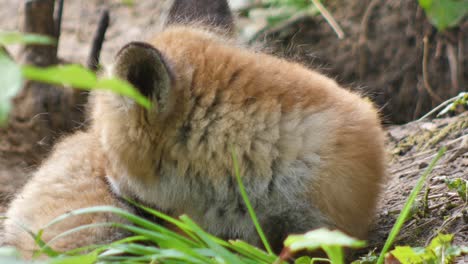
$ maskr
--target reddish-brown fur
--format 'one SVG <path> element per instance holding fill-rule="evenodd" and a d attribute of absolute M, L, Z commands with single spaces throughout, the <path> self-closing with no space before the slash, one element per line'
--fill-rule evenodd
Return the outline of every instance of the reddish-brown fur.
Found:
<path fill-rule="evenodd" d="M 35 231 L 57 216 L 70 210 L 93 205 L 112 205 L 131 210 L 117 200 L 117 196 L 129 196 L 176 216 L 186 213 L 208 231 L 225 238 L 240 238 L 255 244 L 261 244 L 243 205 L 234 180 L 231 149 L 238 158 L 242 179 L 268 237 L 278 250 L 285 235 L 320 227 L 337 228 L 360 238 L 365 237 L 385 177 L 384 136 L 377 111 L 372 104 L 358 95 L 340 87 L 332 80 L 301 65 L 244 48 L 228 37 L 200 27 L 171 25 L 148 44 L 134 43 L 127 46 L 119 53 L 111 74 L 130 80 L 156 104 L 155 108 L 147 111 L 129 99 L 107 92 L 94 92 L 91 100 L 93 121 L 90 130 L 65 139 L 11 205 L 8 216 L 24 223 Z M 99 233 L 81 232 L 65 238 L 53 245 L 61 249 L 108 241 L 126 234 L 112 229 L 104 229 Z M 73 220 L 46 230 L 45 241 L 69 228 L 98 221 L 121 220 L 112 215 L 78 216 Z M 9 219 L 6 223 L 6 242 L 26 251 L 34 248 L 34 242 Z"/>

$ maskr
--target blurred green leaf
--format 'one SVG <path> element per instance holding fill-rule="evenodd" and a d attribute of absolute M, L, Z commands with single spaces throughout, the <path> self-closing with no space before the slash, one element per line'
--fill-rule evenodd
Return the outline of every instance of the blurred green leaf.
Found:
<path fill-rule="evenodd" d="M 423 8 L 431 23 L 440 31 L 442 31 L 448 28 L 453 27 L 459 24 L 459 23 L 468 12 L 468 0 L 418 0 L 419 4 Z"/>
<path fill-rule="evenodd" d="M 22 67 L 22 72 L 26 79 L 41 82 L 58 85 L 68 86 L 77 88 L 90 90 L 96 85 L 97 81 L 95 74 L 91 71 L 78 65 L 66 65 L 54 66 L 43 68 L 26 65 Z"/>
<path fill-rule="evenodd" d="M 296 8 L 300 10 L 301 9 L 306 9 L 311 6 L 311 4 L 310 0 L 267 0 L 266 3 L 269 4 L 273 6 L 279 6 L 281 7 L 288 6 Z"/>
<path fill-rule="evenodd" d="M 50 45 L 54 45 L 56 44 L 56 40 L 50 37 L 34 34 L 28 34 L 17 32 L 10 32 L 0 31 L 0 46 L 2 45 L 4 46 L 14 44 L 29 44 Z"/>
<path fill-rule="evenodd" d="M 139 104 L 148 109 L 151 108 L 151 102 L 130 84 L 122 80 L 116 79 L 97 79 L 96 75 L 91 71 L 79 65 L 64 65 L 41 68 L 26 65 L 22 67 L 22 72 L 25 78 L 31 80 L 58 85 L 63 85 L 85 90 L 102 89 L 109 90 L 121 95 L 129 97 L 135 100 Z"/>
<path fill-rule="evenodd" d="M 346 247 L 357 248 L 365 246 L 366 244 L 364 241 L 358 240 L 347 235 L 340 231 L 336 230 L 333 231 L 323 228 L 314 230 L 301 235 L 292 235 L 288 236 L 284 243 L 284 245 L 294 252 L 306 249 L 311 250 L 315 250 L 320 248 L 323 246 L 341 246 Z"/>
<path fill-rule="evenodd" d="M 110 90 L 118 94 L 131 98 L 137 102 L 137 103 L 146 108 L 149 109 L 152 107 L 152 103 L 129 83 L 125 81 L 118 79 L 113 78 L 111 79 L 102 79 L 97 81 L 95 88 L 101 89 L 105 89 Z"/>
<path fill-rule="evenodd" d="M 292 235 L 288 236 L 284 243 L 285 247 L 289 248 L 290 252 L 298 252 L 304 250 L 312 250 L 323 249 L 326 253 L 331 262 L 331 263 L 338 264 L 344 263 L 344 258 L 343 247 L 358 248 L 363 247 L 366 245 L 365 241 L 355 239 L 337 230 L 333 231 L 323 228 L 314 230 L 301 235 Z"/>
<path fill-rule="evenodd" d="M 63 257 L 58 257 L 53 259 L 48 262 L 50 264 L 91 264 L 96 263 L 97 259 L 97 254 L 94 252 L 90 252 L 92 253 L 77 256 Z"/>
<path fill-rule="evenodd" d="M 135 1 L 133 0 L 121 0 L 122 4 L 127 5 L 125 6 L 133 7 L 135 5 Z"/>
<path fill-rule="evenodd" d="M 426 253 L 424 249 L 418 248 L 413 248 L 409 246 L 397 246 L 394 250 L 390 252 L 391 254 L 403 264 L 408 263 L 433 263 L 434 256 L 432 256 Z"/>
<path fill-rule="evenodd" d="M 9 58 L 8 58 L 6 54 L 0 51 L 0 83 L 2 86 L 2 90 L 0 93 L 0 125 L 5 123 L 8 117 L 8 114 L 11 108 L 11 101 L 14 96 L 21 90 L 22 84 L 22 79 L 21 70 L 19 66 Z"/>
<path fill-rule="evenodd" d="M 21 255 L 20 254 L 16 248 L 12 247 L 0 247 L 0 258 L 4 257 L 15 258 L 20 258 Z"/>
<path fill-rule="evenodd" d="M 304 257 L 301 257 L 295 260 L 294 263 L 295 264 L 310 264 L 312 260 L 311 257 L 307 256 L 302 256 Z"/>
<path fill-rule="evenodd" d="M 403 264 L 421 263 L 434 264 L 448 264 L 453 262 L 454 258 L 463 254 L 463 247 L 460 247 L 452 245 L 452 241 L 454 236 L 451 234 L 440 234 L 432 240 L 428 247 L 424 248 L 419 247 L 413 248 L 408 246 L 396 247 L 393 251 L 389 252 L 399 261 Z"/>

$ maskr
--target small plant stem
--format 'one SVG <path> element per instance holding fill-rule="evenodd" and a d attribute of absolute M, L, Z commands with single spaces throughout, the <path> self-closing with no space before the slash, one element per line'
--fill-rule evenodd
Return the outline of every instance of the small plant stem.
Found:
<path fill-rule="evenodd" d="M 97 71 L 99 67 L 101 50 L 105 39 L 105 35 L 107 30 L 109 26 L 110 15 L 109 14 L 109 10 L 104 9 L 101 13 L 97 29 L 94 36 L 90 53 L 88 57 L 87 66 L 89 69 L 95 72 Z"/>
<path fill-rule="evenodd" d="M 313 264 L 317 262 L 325 262 L 332 263 L 332 261 L 328 259 L 324 258 L 315 258 L 311 259 L 311 260 L 310 264 Z"/>
<path fill-rule="evenodd" d="M 438 102 L 442 102 L 443 101 L 433 90 L 429 82 L 428 75 L 427 65 L 428 63 L 428 57 L 429 47 L 428 43 L 429 41 L 427 36 L 426 35 L 423 39 L 423 59 L 422 66 L 423 80 L 424 86 L 426 90 L 434 101 Z"/>
<path fill-rule="evenodd" d="M 456 96 L 442 103 L 438 106 L 433 109 L 429 112 L 417 120 L 415 122 L 420 121 L 430 116 L 431 115 L 444 107 L 449 104 L 456 101 L 459 97 L 460 96 Z"/>
<path fill-rule="evenodd" d="M 241 179 L 240 174 L 237 158 L 237 156 L 234 150 L 234 149 L 231 150 L 232 154 L 233 164 L 237 181 L 238 182 L 239 190 L 248 210 L 250 216 L 261 239 L 264 246 L 266 250 L 270 255 L 274 254 L 262 229 L 258 221 L 258 219 L 252 206 L 248 197 Z"/>
<path fill-rule="evenodd" d="M 418 194 L 421 190 L 425 182 L 429 175 L 433 170 L 436 164 L 446 151 L 446 147 L 444 147 L 437 152 L 437 156 L 433 159 L 428 167 L 420 178 L 411 192 L 406 202 L 389 235 L 382 250 L 378 259 L 377 264 L 383 264 L 385 259 L 385 255 L 389 250 L 400 231 L 408 216 L 410 212 L 412 206 L 415 201 Z"/>
<path fill-rule="evenodd" d="M 330 13 L 321 3 L 319 0 L 311 0 L 311 1 L 319 11 L 324 18 L 332 28 L 337 35 L 339 39 L 343 39 L 345 36 L 345 35 L 343 31 L 337 22 Z"/>

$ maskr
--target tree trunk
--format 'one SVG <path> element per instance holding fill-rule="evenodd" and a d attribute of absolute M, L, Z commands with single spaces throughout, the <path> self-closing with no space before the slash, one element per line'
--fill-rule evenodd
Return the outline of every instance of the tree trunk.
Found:
<path fill-rule="evenodd" d="M 46 156 L 57 139 L 78 128 L 84 120 L 84 107 L 78 103 L 71 88 L 58 87 L 30 81 L 26 81 L 21 92 L 13 100 L 13 107 L 6 127 L 0 127 L 0 182 L 6 184 L 0 184 L 0 213 L 17 191 L 29 178 L 31 172 Z M 25 0 L 24 9 L 25 7 L 23 27 L 23 32 L 49 36 L 55 38 L 59 36 L 61 12 L 60 7 L 63 2 L 59 3 L 57 19 L 54 19 L 54 0 Z M 57 46 L 33 45 L 26 45 L 21 51 L 18 57 L 22 64 L 28 64 L 40 67 L 45 67 L 55 65 L 60 61 L 57 56 Z"/>
<path fill-rule="evenodd" d="M 54 20 L 54 8 L 55 0 L 28 0 L 25 2 L 24 25 L 23 31 L 26 33 L 31 33 L 43 35 L 55 38 L 57 32 Z M 20 56 L 22 62 L 39 66 L 49 66 L 57 63 L 57 46 L 49 45 L 26 45 L 22 51 Z"/>

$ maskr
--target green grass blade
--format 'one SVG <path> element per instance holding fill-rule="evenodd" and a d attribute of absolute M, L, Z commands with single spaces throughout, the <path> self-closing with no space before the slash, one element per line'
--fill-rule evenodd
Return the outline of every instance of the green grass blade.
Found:
<path fill-rule="evenodd" d="M 274 255 L 269 254 L 266 252 L 243 241 L 239 240 L 233 241 L 232 240 L 228 242 L 230 242 L 234 251 L 238 252 L 243 255 L 259 262 L 260 263 L 273 263 L 278 257 Z"/>
<path fill-rule="evenodd" d="M 344 257 L 343 248 L 339 246 L 323 246 L 322 248 L 326 253 L 331 263 L 336 264 L 344 264 Z"/>
<path fill-rule="evenodd" d="M 198 245 L 197 243 L 166 228 L 140 217 L 126 211 L 122 209 L 109 206 L 97 206 L 75 210 L 71 212 L 62 215 L 56 218 L 47 224 L 45 228 L 47 228 L 57 223 L 74 216 L 79 215 L 93 213 L 113 213 L 135 224 L 144 228 L 149 231 L 153 231 L 161 233 L 161 234 L 178 240 L 193 247 Z M 120 227 L 123 225 L 119 223 L 106 223 L 109 224 L 113 224 L 116 226 Z M 127 231 L 129 227 L 124 225 Z M 74 229 L 81 229 L 78 227 Z M 100 224 L 106 224 L 105 222 Z"/>
<path fill-rule="evenodd" d="M 235 175 L 237 180 L 240 192 L 248 210 L 250 216 L 265 248 L 269 254 L 274 255 L 274 254 L 268 241 L 261 227 L 255 212 L 252 206 L 245 190 L 245 187 L 241 179 L 238 162 L 237 160 L 237 156 L 233 149 L 230 151 L 232 152 L 232 156 Z"/>
<path fill-rule="evenodd" d="M 188 256 L 200 260 L 200 263 L 207 263 L 211 262 L 211 258 L 200 254 L 196 252 L 203 244 L 189 239 L 176 233 L 171 230 L 140 217 L 132 214 L 122 209 L 109 206 L 97 206 L 93 207 L 75 210 L 69 213 L 60 216 L 51 221 L 45 228 L 52 226 L 71 217 L 84 214 L 97 213 L 113 213 L 131 222 L 137 226 L 120 223 L 115 223 L 109 222 L 92 224 L 76 227 L 56 236 L 50 241 L 53 241 L 59 238 L 84 229 L 86 228 L 107 227 L 113 227 L 123 229 L 131 232 L 150 241 L 160 248 L 175 249 Z M 107 250 L 110 246 L 103 244 L 101 248 L 97 248 L 96 251 L 102 251 Z M 193 228 L 188 225 L 187 224 L 188 228 Z M 110 245 L 115 246 L 115 244 Z"/>
<path fill-rule="evenodd" d="M 126 201 L 135 206 L 159 218 L 169 223 L 174 225 L 181 230 L 192 239 L 195 241 L 201 242 L 200 241 L 197 236 L 195 236 L 188 225 L 187 225 L 183 222 L 151 208 L 144 206 L 135 202 L 130 199 L 126 198 L 124 198 Z"/>
<path fill-rule="evenodd" d="M 97 258 L 97 254 L 93 252 L 90 253 L 77 256 L 62 256 L 52 259 L 47 262 L 50 264 L 91 264 L 96 263 Z"/>
<path fill-rule="evenodd" d="M 417 183 L 411 192 L 406 202 L 389 235 L 386 241 L 378 259 L 377 264 L 381 264 L 384 263 L 385 255 L 389 250 L 400 231 L 407 217 L 410 212 L 412 206 L 415 201 L 418 194 L 421 190 L 426 180 L 434 168 L 436 164 L 439 160 L 444 154 L 446 150 L 446 147 L 442 147 L 439 151 L 423 174 L 419 179 Z"/>
<path fill-rule="evenodd" d="M 182 217 L 181 215 L 181 220 L 188 224 L 195 233 L 205 242 L 207 246 L 211 249 L 224 260 L 224 263 L 237 264 L 245 263 L 238 257 L 238 256 L 232 253 L 217 243 L 212 238 L 188 217 L 184 215 Z"/>
<path fill-rule="evenodd" d="M 58 256 L 60 254 L 49 247 L 46 247 L 46 243 L 42 240 L 42 230 L 39 230 L 37 234 L 27 227 L 22 223 L 14 219 L 10 219 L 10 221 L 11 221 L 22 230 L 28 234 L 35 242 L 39 247 L 43 247 L 42 252 L 44 252 L 50 257 Z M 7 217 L 2 216 L 1 219 L 7 219 Z M 36 253 L 34 253 L 35 257 Z"/>

